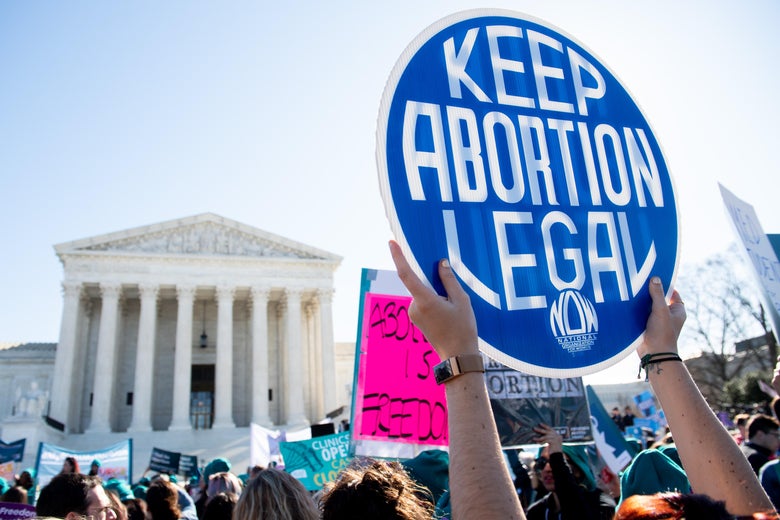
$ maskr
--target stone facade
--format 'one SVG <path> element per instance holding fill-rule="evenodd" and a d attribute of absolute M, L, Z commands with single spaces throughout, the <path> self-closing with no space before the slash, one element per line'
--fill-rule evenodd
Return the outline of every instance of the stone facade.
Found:
<path fill-rule="evenodd" d="M 51 440 L 74 447 L 87 443 L 81 435 L 109 441 L 113 433 L 145 438 L 155 432 L 186 432 L 203 429 L 223 431 L 219 439 L 230 437 L 227 431 L 245 431 L 250 423 L 294 427 L 321 421 L 330 411 L 349 404 L 346 389 L 338 387 L 332 316 L 333 275 L 341 257 L 210 213 L 56 245 L 55 249 L 63 265 L 63 311 L 59 342 L 34 360 L 20 348 L 5 348 L 0 383 L 39 396 L 40 403 L 7 395 L 0 397 L 0 417 L 15 418 L 22 400 L 36 416 L 45 415 L 49 424 L 62 431 Z M 5 358 L 34 367 L 13 375 Z"/>

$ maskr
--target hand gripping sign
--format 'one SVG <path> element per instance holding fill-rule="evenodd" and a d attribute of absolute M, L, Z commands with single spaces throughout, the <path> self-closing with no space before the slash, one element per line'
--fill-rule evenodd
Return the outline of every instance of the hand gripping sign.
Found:
<path fill-rule="evenodd" d="M 436 287 L 436 262 L 446 256 L 469 293 L 477 317 L 481 349 L 496 360 L 518 370 L 547 377 L 571 377 L 597 372 L 632 352 L 644 330 L 651 303 L 646 287 L 651 274 L 660 276 L 666 288 L 673 285 L 679 253 L 678 211 L 674 188 L 661 148 L 641 110 L 610 70 L 579 42 L 538 20 L 511 12 L 491 9 L 456 13 L 430 26 L 409 45 L 391 73 L 381 103 L 377 135 L 377 158 L 381 191 L 392 230 L 417 273 Z"/>

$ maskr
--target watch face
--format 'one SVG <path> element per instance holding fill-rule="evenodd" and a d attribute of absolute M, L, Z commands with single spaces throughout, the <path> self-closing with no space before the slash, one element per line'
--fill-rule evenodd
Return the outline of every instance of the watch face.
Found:
<path fill-rule="evenodd" d="M 445 360 L 434 367 L 434 373 L 437 383 L 440 383 L 448 379 L 453 376 L 452 366 L 449 360 Z"/>

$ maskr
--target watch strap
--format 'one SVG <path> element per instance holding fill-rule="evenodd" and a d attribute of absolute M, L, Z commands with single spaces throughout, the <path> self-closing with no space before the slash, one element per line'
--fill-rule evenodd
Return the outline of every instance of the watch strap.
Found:
<path fill-rule="evenodd" d="M 434 372 L 437 383 L 442 384 L 447 382 L 467 372 L 485 372 L 483 359 L 481 354 L 469 354 L 467 355 L 453 356 L 441 362 L 434 367 Z"/>

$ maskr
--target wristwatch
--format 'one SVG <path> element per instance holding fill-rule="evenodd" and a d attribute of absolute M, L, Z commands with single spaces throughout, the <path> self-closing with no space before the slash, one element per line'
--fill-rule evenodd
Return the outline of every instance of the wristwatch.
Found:
<path fill-rule="evenodd" d="M 470 355 L 463 355 L 451 357 L 441 362 L 434 367 L 434 374 L 437 384 L 443 384 L 467 372 L 485 372 L 482 354 L 472 354 Z"/>

